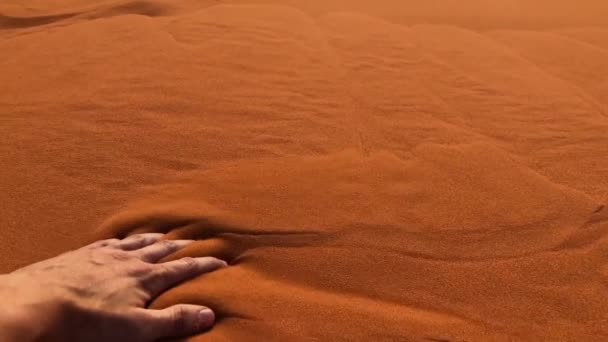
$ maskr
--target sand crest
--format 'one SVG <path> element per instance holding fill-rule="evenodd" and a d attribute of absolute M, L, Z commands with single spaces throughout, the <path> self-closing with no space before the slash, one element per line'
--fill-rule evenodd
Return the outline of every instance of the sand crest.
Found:
<path fill-rule="evenodd" d="M 211 332 L 194 337 L 192 341 L 381 340 L 448 341 L 529 340 L 600 341 L 608 338 L 608 206 L 608 4 L 604 1 L 425 1 L 265 1 L 163 1 L 5 0 L 0 5 L 0 268 L 3 273 L 102 237 L 121 237 L 140 232 L 167 232 L 171 238 L 194 238 L 200 241 L 171 257 L 213 255 L 229 260 L 232 267 L 195 279 L 162 295 L 152 305 L 159 308 L 182 302 L 208 305 L 218 312 L 219 322 Z"/>

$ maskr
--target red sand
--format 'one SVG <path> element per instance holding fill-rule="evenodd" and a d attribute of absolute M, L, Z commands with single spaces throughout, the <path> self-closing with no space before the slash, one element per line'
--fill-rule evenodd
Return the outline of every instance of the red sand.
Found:
<path fill-rule="evenodd" d="M 195 341 L 252 340 L 397 340 L 401 341 L 546 340 L 598 341 L 608 339 L 608 208 L 608 122 L 608 1 L 534 1 L 288 0 L 252 6 L 249 1 L 173 1 L 3 0 L 0 6 L 0 273 L 79 246 L 95 237 L 123 236 L 140 231 L 167 231 L 173 237 L 199 238 L 201 242 L 177 255 L 218 255 L 231 261 L 233 266 L 184 284 L 157 298 L 154 308 L 185 302 L 209 305 L 220 314 L 218 325 Z"/>

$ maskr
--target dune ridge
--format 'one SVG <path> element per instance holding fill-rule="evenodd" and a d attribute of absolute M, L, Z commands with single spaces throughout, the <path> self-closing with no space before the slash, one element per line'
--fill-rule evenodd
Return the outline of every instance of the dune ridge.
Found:
<path fill-rule="evenodd" d="M 218 314 L 218 324 L 210 332 L 193 337 L 192 341 L 266 340 L 507 341 L 519 340 L 600 341 L 607 338 L 608 285 L 608 134 L 608 5 L 602 1 L 449 1 L 264 1 L 163 1 L 7 0 L 0 4 L 0 247 L 0 272 L 5 272 L 99 238 L 121 237 L 140 232 L 166 232 L 169 238 L 191 238 L 199 241 L 171 257 L 214 255 L 228 260 L 232 267 L 192 280 L 160 296 L 151 306 L 159 308 L 182 302 L 210 305 Z"/>

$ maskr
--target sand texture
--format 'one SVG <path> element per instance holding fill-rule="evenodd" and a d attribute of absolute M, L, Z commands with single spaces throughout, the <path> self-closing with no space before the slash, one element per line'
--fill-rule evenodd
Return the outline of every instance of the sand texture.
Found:
<path fill-rule="evenodd" d="M 211 306 L 220 319 L 211 332 L 193 337 L 191 341 L 604 341 L 608 339 L 608 117 L 608 1 L 356 0 L 215 1 L 207 0 L 101 1 L 79 0 L 1 0 L 0 5 L 0 272 L 5 272 L 103 237 L 122 237 L 139 232 L 168 232 L 170 238 L 194 238 L 200 241 L 171 257 L 213 255 L 227 259 L 233 266 L 190 281 L 163 294 L 151 306 L 160 308 L 183 302 Z"/>

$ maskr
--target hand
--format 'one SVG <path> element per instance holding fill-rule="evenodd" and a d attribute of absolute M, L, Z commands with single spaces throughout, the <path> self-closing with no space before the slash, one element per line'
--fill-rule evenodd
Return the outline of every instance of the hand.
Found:
<path fill-rule="evenodd" d="M 161 338 L 187 336 L 203 331 L 212 326 L 215 318 L 211 310 L 201 306 L 181 304 L 162 310 L 146 309 L 147 304 L 158 295 L 181 282 L 201 274 L 226 266 L 225 262 L 212 257 L 188 258 L 162 263 L 157 263 L 163 258 L 193 242 L 189 240 L 161 241 L 163 234 L 141 234 L 128 237 L 122 240 L 115 239 L 100 241 L 57 257 L 28 266 L 9 274 L 0 276 L 0 296 L 4 305 L 0 313 L 0 341 L 153 341 Z"/>

